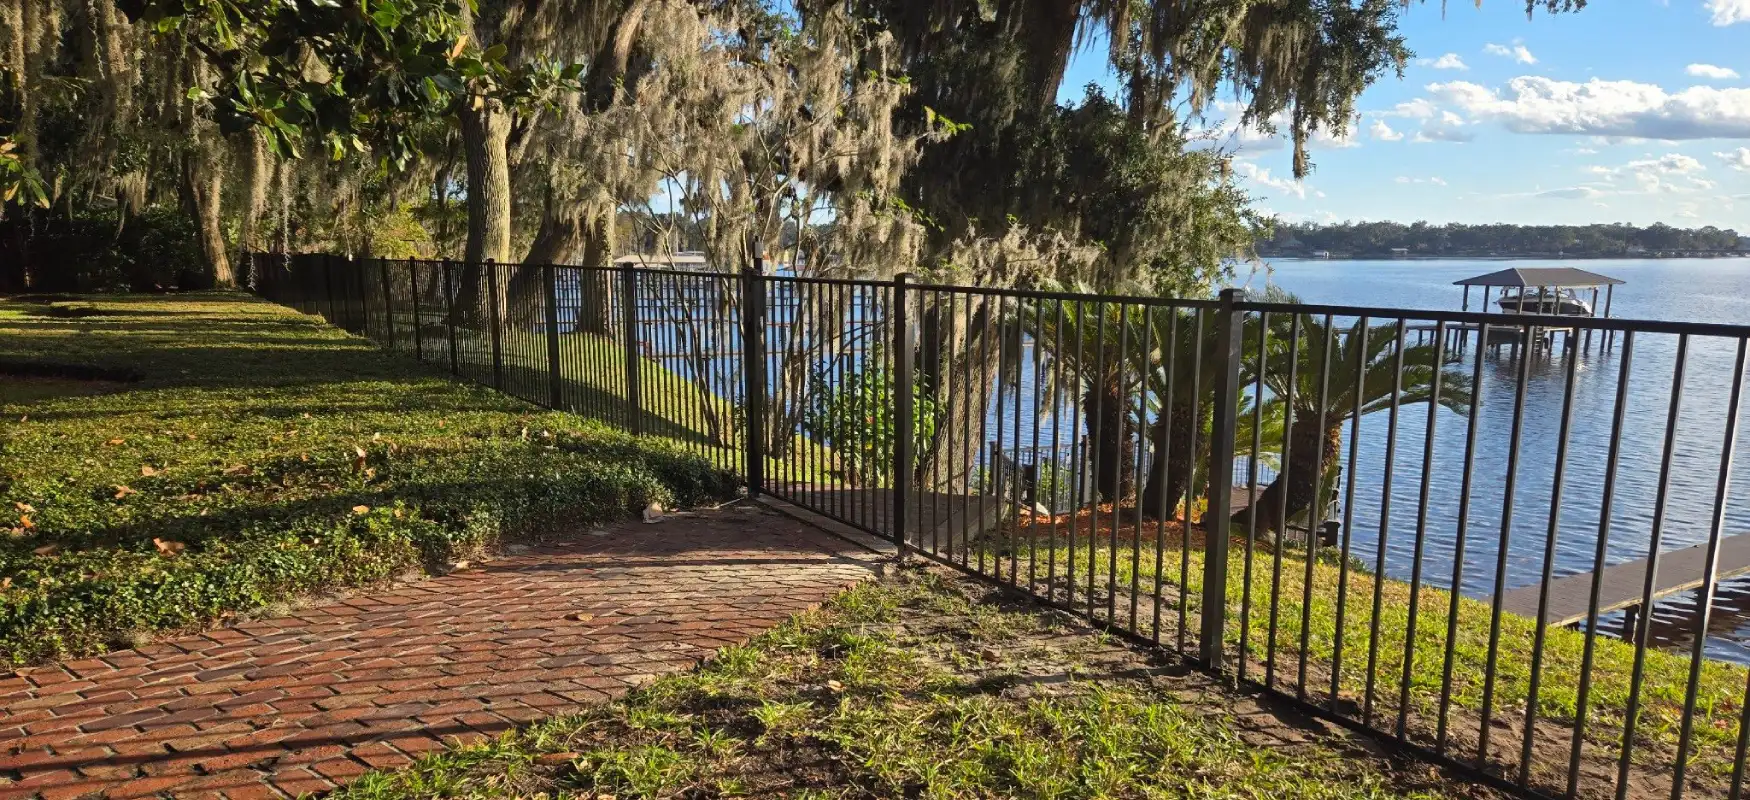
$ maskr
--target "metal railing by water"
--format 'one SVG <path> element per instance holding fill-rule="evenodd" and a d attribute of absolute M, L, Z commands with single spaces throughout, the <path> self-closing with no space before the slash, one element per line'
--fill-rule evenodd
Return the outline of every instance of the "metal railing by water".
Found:
<path fill-rule="evenodd" d="M 1522 793 L 1572 797 L 1741 796 L 1749 733 L 1750 672 L 1713 656 L 1732 650 L 1718 630 L 1723 618 L 1750 618 L 1718 589 L 1720 579 L 1750 571 L 1750 504 L 1732 477 L 1750 326 L 1256 302 L 1231 289 L 1216 299 L 1146 298 L 746 273 L 258 255 L 257 292 L 461 377 L 634 433 L 672 440 L 765 493 L 888 538 L 901 548 L 973 573 L 1428 758 Z"/>

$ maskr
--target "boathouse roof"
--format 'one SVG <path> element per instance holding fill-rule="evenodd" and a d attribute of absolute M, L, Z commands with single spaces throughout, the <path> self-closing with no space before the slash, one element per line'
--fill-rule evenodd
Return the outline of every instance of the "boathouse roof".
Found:
<path fill-rule="evenodd" d="M 1567 267 L 1516 267 L 1456 281 L 1453 285 L 1517 287 L 1590 287 L 1625 284 L 1623 280 L 1580 269 Z"/>

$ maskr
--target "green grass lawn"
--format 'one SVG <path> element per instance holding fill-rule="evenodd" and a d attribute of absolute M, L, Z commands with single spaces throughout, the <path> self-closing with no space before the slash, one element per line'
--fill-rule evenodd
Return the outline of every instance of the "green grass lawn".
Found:
<path fill-rule="evenodd" d="M 0 533 L 0 660 L 21 663 L 91 652 L 132 641 L 142 632 L 190 629 L 259 610 L 292 596 L 344 586 L 365 585 L 419 569 L 440 570 L 508 535 L 538 532 L 556 522 L 578 523 L 617 518 L 651 502 L 682 505 L 729 496 L 732 478 L 674 443 L 627 437 L 574 415 L 541 411 L 516 399 L 459 381 L 288 309 L 235 294 L 163 297 L 125 296 L 53 302 L 0 301 Z"/>
<path fill-rule="evenodd" d="M 974 582 L 908 570 L 887 581 L 853 589 L 821 611 L 802 616 L 744 646 L 725 650 L 696 673 L 667 677 L 615 704 L 543 723 L 483 744 L 436 753 L 401 771 L 366 775 L 333 797 L 356 800 L 483 796 L 634 798 L 777 796 L 800 798 L 924 797 L 1127 798 L 1422 798 L 1494 796 L 1479 787 L 1448 779 L 1426 766 L 1379 756 L 1341 735 L 1309 731 L 1199 675 L 1169 670 L 1146 655 L 1028 604 L 1002 600 Z"/>
<path fill-rule="evenodd" d="M 1276 556 L 1259 547 L 1251 560 L 1250 608 L 1244 608 L 1247 561 L 1240 541 L 1234 542 L 1229 566 L 1226 639 L 1231 659 L 1237 660 L 1243 630 L 1249 678 L 1265 680 L 1273 609 L 1275 620 L 1275 686 L 1296 692 L 1303 655 L 1307 668 L 1306 697 L 1322 704 L 1330 701 L 1332 672 L 1336 670 L 1343 712 L 1359 717 L 1367 710 L 1369 651 L 1375 650 L 1372 725 L 1395 732 L 1403 685 L 1411 606 L 1411 585 L 1350 567 L 1341 605 L 1337 599 L 1344 574 L 1334 558 L 1314 560 L 1309 603 L 1304 551 L 1284 551 L 1278 579 Z M 1573 629 L 1549 628 L 1546 633 L 1537 697 L 1538 735 L 1531 780 L 1560 792 L 1564 788 L 1586 636 Z M 1091 546 L 1083 535 L 1074 551 L 1062 535 L 1054 544 L 1039 539 L 1031 550 L 1041 576 L 1053 557 L 1061 575 L 1073 558 L 1078 577 L 1077 605 L 1086 608 L 1090 556 L 1098 615 L 1106 616 L 1108 577 L 1118 586 L 1116 622 L 1129 624 L 1128 588 L 1134 575 L 1141 591 L 1137 627 L 1145 636 L 1153 633 L 1152 593 L 1157 574 L 1153 542 L 1145 542 L 1140 552 L 1122 539 L 1114 551 L 1103 538 Z M 1745 668 L 1721 661 L 1704 660 L 1700 678 L 1689 775 L 1703 787 L 1723 789 L 1732 769 L 1747 679 Z M 1523 723 L 1530 693 L 1536 627 L 1531 619 L 1503 614 L 1496 655 L 1489 757 L 1515 778 L 1521 756 Z M 1489 656 L 1491 606 L 1485 602 L 1461 596 L 1452 650 L 1448 744 L 1460 760 L 1475 757 Z M 1667 773 L 1674 762 L 1690 664 L 1689 652 L 1647 651 L 1633 761 L 1650 770 Z M 1449 593 L 1423 585 L 1418 595 L 1405 731 L 1413 738 L 1432 744 L 1436 736 L 1448 638 Z M 1589 764 L 1613 764 L 1620 754 L 1634 652 L 1629 644 L 1603 633 L 1595 641 L 1584 750 Z M 1186 590 L 1191 618 L 1187 639 L 1195 643 L 1203 580 L 1203 551 L 1193 547 Z M 1163 548 L 1159 577 L 1169 598 L 1176 594 L 1184 551 L 1170 540 Z M 1028 542 L 1011 547 L 992 542 L 987 555 L 1007 572 L 1010 552 L 1018 556 L 1020 582 L 1027 582 Z M 1176 644 L 1177 605 L 1162 609 L 1162 642 Z M 1339 629 L 1343 640 L 1340 671 L 1336 657 Z M 1380 591 L 1379 615 L 1374 617 L 1375 587 Z"/>

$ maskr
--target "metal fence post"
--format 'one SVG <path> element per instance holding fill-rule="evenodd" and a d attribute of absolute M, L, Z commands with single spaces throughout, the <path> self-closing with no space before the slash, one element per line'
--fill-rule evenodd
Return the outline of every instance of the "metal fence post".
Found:
<path fill-rule="evenodd" d="M 1244 312 L 1235 309 L 1235 304 L 1246 300 L 1244 289 L 1224 289 L 1220 295 L 1220 307 L 1216 313 L 1215 357 L 1221 359 L 1221 368 L 1215 379 L 1210 447 L 1209 491 L 1207 509 L 1203 519 L 1205 543 L 1201 620 L 1200 657 L 1206 669 L 1220 669 L 1224 654 L 1229 534 L 1229 519 L 1232 513 L 1233 467 L 1242 352 L 1244 336 Z"/>
<path fill-rule="evenodd" d="M 418 267 L 413 257 L 408 257 L 408 264 L 413 323 L 412 332 L 415 356 L 417 360 L 423 361 L 423 322 L 421 310 L 420 288 L 418 274 Z"/>
<path fill-rule="evenodd" d="M 493 376 L 493 386 L 497 389 L 503 390 L 502 325 L 500 306 L 500 294 L 498 264 L 490 258 L 485 261 L 485 273 L 489 290 L 489 308 L 490 330 Z"/>
<path fill-rule="evenodd" d="M 628 264 L 621 268 L 621 296 L 623 321 L 626 392 L 626 405 L 628 417 L 628 427 L 633 435 L 640 435 L 644 432 L 641 396 L 641 367 L 638 349 L 639 343 L 637 299 L 638 277 L 634 268 Z"/>
<path fill-rule="evenodd" d="M 553 264 L 542 265 L 545 296 L 545 318 L 547 349 L 547 364 L 549 375 L 549 407 L 559 409 L 563 400 L 563 387 L 561 367 L 557 282 L 557 269 Z"/>
<path fill-rule="evenodd" d="M 396 350 L 396 334 L 389 268 L 387 259 L 379 258 L 379 266 L 383 296 L 382 304 L 388 349 L 392 352 Z"/>
<path fill-rule="evenodd" d="M 744 444 L 746 482 L 750 499 L 757 497 L 765 491 L 765 404 L 767 388 L 765 377 L 766 353 L 765 342 L 766 328 L 765 283 L 763 279 L 763 261 L 756 256 L 750 269 L 745 267 L 741 274 L 741 306 L 743 370 L 746 417 L 746 436 Z"/>
<path fill-rule="evenodd" d="M 891 526 L 893 539 L 900 559 L 906 556 L 908 534 L 907 519 L 910 508 L 911 481 L 914 464 L 914 412 L 913 407 L 915 339 L 909 317 L 908 273 L 895 275 L 893 286 L 893 352 L 895 379 L 894 389 L 896 420 L 892 489 L 893 499 Z"/>
<path fill-rule="evenodd" d="M 327 305 L 327 313 L 323 314 L 325 321 L 332 325 L 338 324 L 338 314 L 335 295 L 334 282 L 334 262 L 335 256 L 331 254 L 322 254 L 322 273 Z"/>
<path fill-rule="evenodd" d="M 370 319 L 368 296 L 368 284 L 365 274 L 364 259 L 355 259 L 350 256 L 348 260 L 355 279 L 356 290 L 358 297 L 358 334 L 369 339 L 370 333 L 369 325 Z"/>
<path fill-rule="evenodd" d="M 452 263 L 447 257 L 442 263 L 442 291 L 448 342 L 449 362 L 453 374 L 459 374 L 458 346 L 455 327 L 456 317 L 454 305 L 454 285 Z"/>

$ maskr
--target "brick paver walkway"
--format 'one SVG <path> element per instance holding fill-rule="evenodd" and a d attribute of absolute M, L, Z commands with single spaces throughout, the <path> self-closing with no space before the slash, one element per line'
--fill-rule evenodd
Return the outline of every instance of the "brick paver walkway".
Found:
<path fill-rule="evenodd" d="M 543 547 L 436 579 L 198 635 L 0 678 L 0 797 L 278 797 L 331 789 L 368 769 L 396 767 L 455 738 L 472 740 L 622 693 L 655 675 L 689 668 L 720 646 L 740 642 L 870 575 L 872 556 L 848 543 L 769 511 L 736 510 L 611 528 L 606 535 L 579 534 L 575 543 Z"/>

